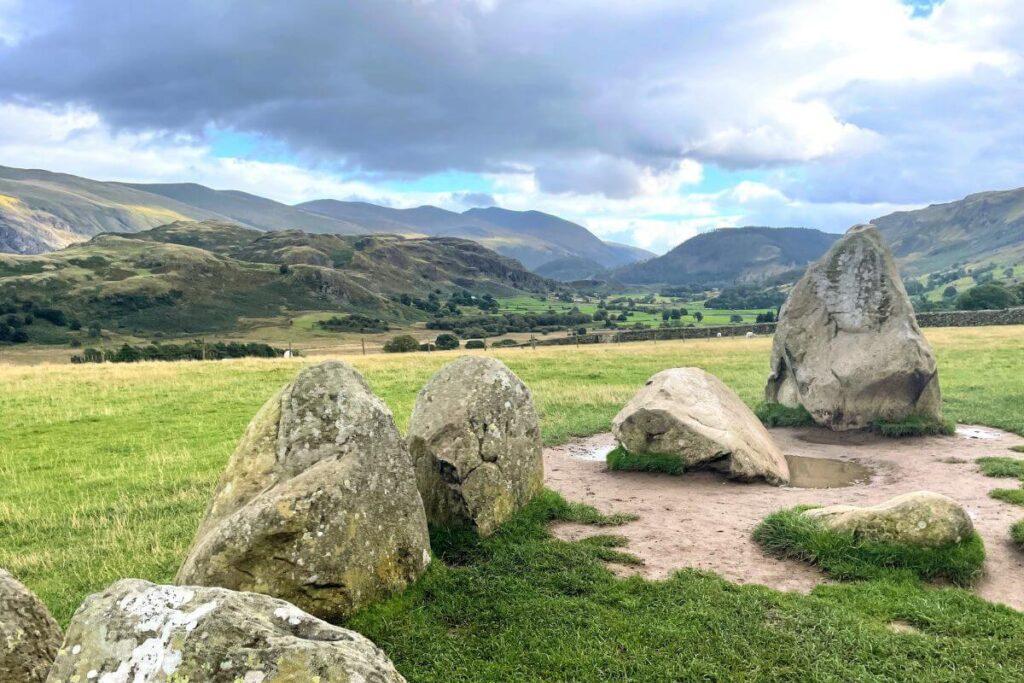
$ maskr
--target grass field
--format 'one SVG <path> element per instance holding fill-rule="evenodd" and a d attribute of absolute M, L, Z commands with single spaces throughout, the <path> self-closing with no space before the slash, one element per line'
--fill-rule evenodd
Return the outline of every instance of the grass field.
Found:
<path fill-rule="evenodd" d="M 709 309 L 704 307 L 704 301 L 683 302 L 679 300 L 658 296 L 653 304 L 641 304 L 641 306 L 658 306 L 669 309 L 676 308 L 685 308 L 689 315 L 681 319 L 681 323 L 700 327 L 717 326 L 734 324 L 730 318 L 734 315 L 740 315 L 744 324 L 755 323 L 757 315 L 775 309 Z M 567 312 L 576 306 L 583 313 L 593 315 L 598 309 L 597 303 L 566 303 L 550 298 L 543 300 L 528 296 L 517 296 L 498 299 L 502 312 L 532 313 L 542 313 L 550 309 L 560 312 Z M 659 327 L 663 321 L 660 313 L 649 313 L 636 310 L 625 323 L 620 321 L 619 325 L 624 326 L 640 323 L 654 327 Z M 594 329 L 603 329 L 604 323 L 593 323 L 586 327 Z M 702 321 L 697 321 L 693 316 L 696 311 L 702 312 Z M 609 314 L 618 315 L 621 311 L 615 310 Z"/>
<path fill-rule="evenodd" d="M 755 587 L 739 588 L 710 576 L 687 571 L 664 583 L 617 579 L 602 567 L 608 546 L 581 547 L 548 539 L 541 523 L 559 506 L 547 498 L 491 541 L 469 550 L 456 545 L 450 550 L 478 558 L 464 566 L 437 566 L 415 590 L 357 617 L 353 623 L 384 646 L 411 680 L 736 680 L 1024 680 L 1024 617 L 956 590 L 930 591 L 911 581 L 823 586 L 810 596 L 786 595 Z M 0 366 L 2 437 L 0 447 L 0 563 L 36 590 L 63 624 L 85 596 L 124 576 L 170 582 L 192 537 L 221 468 L 254 411 L 308 359 L 122 365 Z M 535 392 L 547 444 L 606 430 L 613 415 L 650 374 L 667 367 L 697 365 L 717 375 L 752 405 L 759 400 L 768 365 L 769 339 L 759 338 L 488 351 L 508 363 Z M 1024 327 L 926 330 L 938 354 L 947 415 L 959 421 L 986 424 L 1024 434 Z M 450 353 L 350 357 L 391 407 L 404 430 L 417 391 L 437 368 L 458 355 Z M 910 622 L 924 634 L 896 634 L 885 625 L 894 620 Z"/>

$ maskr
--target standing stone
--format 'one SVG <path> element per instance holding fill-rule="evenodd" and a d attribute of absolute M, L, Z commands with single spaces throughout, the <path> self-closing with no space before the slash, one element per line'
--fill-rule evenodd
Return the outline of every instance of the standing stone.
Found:
<path fill-rule="evenodd" d="M 941 400 L 936 363 L 930 347 L 919 328 L 909 299 L 890 252 L 876 226 L 860 225 L 851 228 L 821 260 L 811 265 L 783 305 L 774 339 L 770 375 L 766 389 L 766 401 L 792 407 L 802 405 L 818 423 L 835 430 L 863 429 L 876 420 L 900 420 L 912 415 L 941 422 Z"/>
<path fill-rule="evenodd" d="M 880 542 L 932 547 L 937 547 L 960 542 L 969 537 L 974 531 L 972 520 L 962 506 L 954 500 L 944 495 L 926 491 L 919 491 L 898 496 L 875 506 L 859 507 L 848 505 L 837 505 L 806 510 L 803 514 L 833 530 L 852 533 L 859 539 Z"/>
<path fill-rule="evenodd" d="M 42 602 L 30 591 L 5 570 L 0 569 L 0 683 L 41 683 L 46 680 L 47 675 L 61 642 L 61 633 L 58 625 Z"/>
<path fill-rule="evenodd" d="M 614 418 L 612 428 L 614 435 L 625 450 L 633 455 L 650 454 L 676 456 L 684 467 L 708 467 L 724 469 L 730 477 L 743 480 L 762 479 L 774 484 L 787 484 L 790 476 L 786 459 L 763 425 L 741 399 L 716 377 L 698 368 L 673 368 L 656 373 Z"/>
<path fill-rule="evenodd" d="M 520 379 L 499 360 L 483 357 L 463 357 L 444 367 L 430 379 L 418 396 L 409 427 L 409 445 L 415 464 L 418 485 L 430 523 L 440 525 L 466 525 L 475 528 L 480 535 L 488 535 L 513 513 L 524 506 L 541 490 L 543 483 L 542 445 L 537 415 L 530 391 Z"/>
<path fill-rule="evenodd" d="M 361 607 L 401 590 L 421 576 L 430 561 L 427 525 L 410 458 L 389 410 L 350 365 L 334 361 L 306 368 L 291 383 L 265 404 L 249 425 L 220 480 L 192 548 L 178 574 L 177 584 L 216 586 L 263 593 L 287 600 L 324 619 L 343 618 Z"/>
<path fill-rule="evenodd" d="M 270 683 L 404 683 L 388 657 L 369 640 L 352 631 L 330 625 L 284 601 L 257 594 L 214 588 L 156 585 L 136 579 L 125 579 L 86 599 L 73 618 L 48 679 L 49 683 Z"/>

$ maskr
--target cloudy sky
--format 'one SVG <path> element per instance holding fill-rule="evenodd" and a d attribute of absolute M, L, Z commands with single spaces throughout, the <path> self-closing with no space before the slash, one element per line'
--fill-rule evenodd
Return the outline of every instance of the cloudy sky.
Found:
<path fill-rule="evenodd" d="M 702 230 L 731 225 L 800 225 L 835 231 L 893 210 L 959 198 L 974 191 L 1024 186 L 1024 3 L 1019 0 L 512 0 L 299 0 L 261 4 L 236 0 L 0 0 L 0 165 L 49 169 L 110 180 L 199 182 L 221 189 L 242 189 L 290 203 L 324 197 L 365 200 L 401 207 L 431 203 L 458 210 L 485 205 L 544 210 L 581 222 L 603 237 L 662 251 Z"/>

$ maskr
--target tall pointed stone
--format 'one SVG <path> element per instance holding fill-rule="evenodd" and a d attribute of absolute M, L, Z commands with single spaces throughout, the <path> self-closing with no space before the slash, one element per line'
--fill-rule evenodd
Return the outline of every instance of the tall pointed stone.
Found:
<path fill-rule="evenodd" d="M 219 483 L 192 548 L 177 576 L 178 584 L 212 586 L 262 593 L 287 600 L 319 618 L 338 619 L 406 587 L 424 571 L 430 560 L 426 519 L 409 453 L 387 406 L 374 394 L 359 373 L 346 363 L 331 361 L 303 369 L 292 383 L 267 402 L 249 425 Z"/>
<path fill-rule="evenodd" d="M 774 342 L 765 400 L 793 407 L 803 405 L 818 423 L 838 431 L 868 427 L 874 420 L 899 420 L 912 415 L 941 422 L 941 400 L 936 363 L 931 348 L 918 327 L 911 304 L 890 251 L 877 227 L 869 224 L 853 226 L 822 259 L 810 266 L 782 308 Z"/>

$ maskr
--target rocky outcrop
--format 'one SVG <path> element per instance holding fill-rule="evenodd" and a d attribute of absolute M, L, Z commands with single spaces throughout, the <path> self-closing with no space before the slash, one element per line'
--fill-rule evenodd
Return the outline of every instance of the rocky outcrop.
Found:
<path fill-rule="evenodd" d="M 853 533 L 858 539 L 890 543 L 931 547 L 937 547 L 961 542 L 973 533 L 972 521 L 961 505 L 950 498 L 940 494 L 924 491 L 901 495 L 876 506 L 864 507 L 838 505 L 807 510 L 803 514 L 834 530 Z"/>
<path fill-rule="evenodd" d="M 48 679 L 49 683 L 81 682 L 120 683 L 288 683 L 302 681 L 325 683 L 398 683 L 405 681 L 385 654 L 369 640 L 352 631 L 330 625 L 284 601 L 252 593 L 244 593 L 218 588 L 155 585 L 141 580 L 129 579 L 117 582 L 104 592 L 90 596 L 76 612 Z"/>
<path fill-rule="evenodd" d="M 408 436 L 410 451 L 414 459 L 418 485 L 430 523 L 440 525 L 465 525 L 473 527 L 482 535 L 488 535 L 509 516 L 527 503 L 541 490 L 543 482 L 542 445 L 537 415 L 530 391 L 516 375 L 497 359 L 482 357 L 463 357 L 441 369 L 420 392 L 413 411 Z"/>
<path fill-rule="evenodd" d="M 656 454 L 676 456 L 685 467 L 712 467 L 724 470 L 731 477 L 744 480 L 760 478 L 775 484 L 788 484 L 789 472 L 785 458 L 761 423 L 740 398 L 717 378 L 698 368 L 675 368 L 659 372 L 648 380 L 645 385 L 614 418 L 612 428 L 615 436 L 626 451 L 633 454 Z"/>
<path fill-rule="evenodd" d="M 284 599 L 321 618 L 339 618 L 407 586 L 424 571 L 430 560 L 426 521 L 408 451 L 396 428 L 391 412 L 353 368 L 341 362 L 327 362 L 304 369 L 295 380 L 264 405 L 246 431 L 221 478 L 193 546 L 178 575 L 178 584 L 217 586 L 263 593 Z"/>
<path fill-rule="evenodd" d="M 914 416 L 941 422 L 941 400 L 935 358 L 916 322 L 914 312 L 891 255 L 878 229 L 870 225 L 858 225 L 851 229 L 822 259 L 812 265 L 794 288 L 781 312 L 773 347 L 770 375 L 766 389 L 766 401 L 794 407 L 802 404 L 819 424 L 837 430 L 865 428 L 877 420 L 895 421 Z"/>
<path fill-rule="evenodd" d="M 30 591 L 5 570 L 0 569 L 0 683 L 41 683 L 46 680 L 47 675 L 61 642 L 61 633 L 58 625 L 42 602 Z"/>

